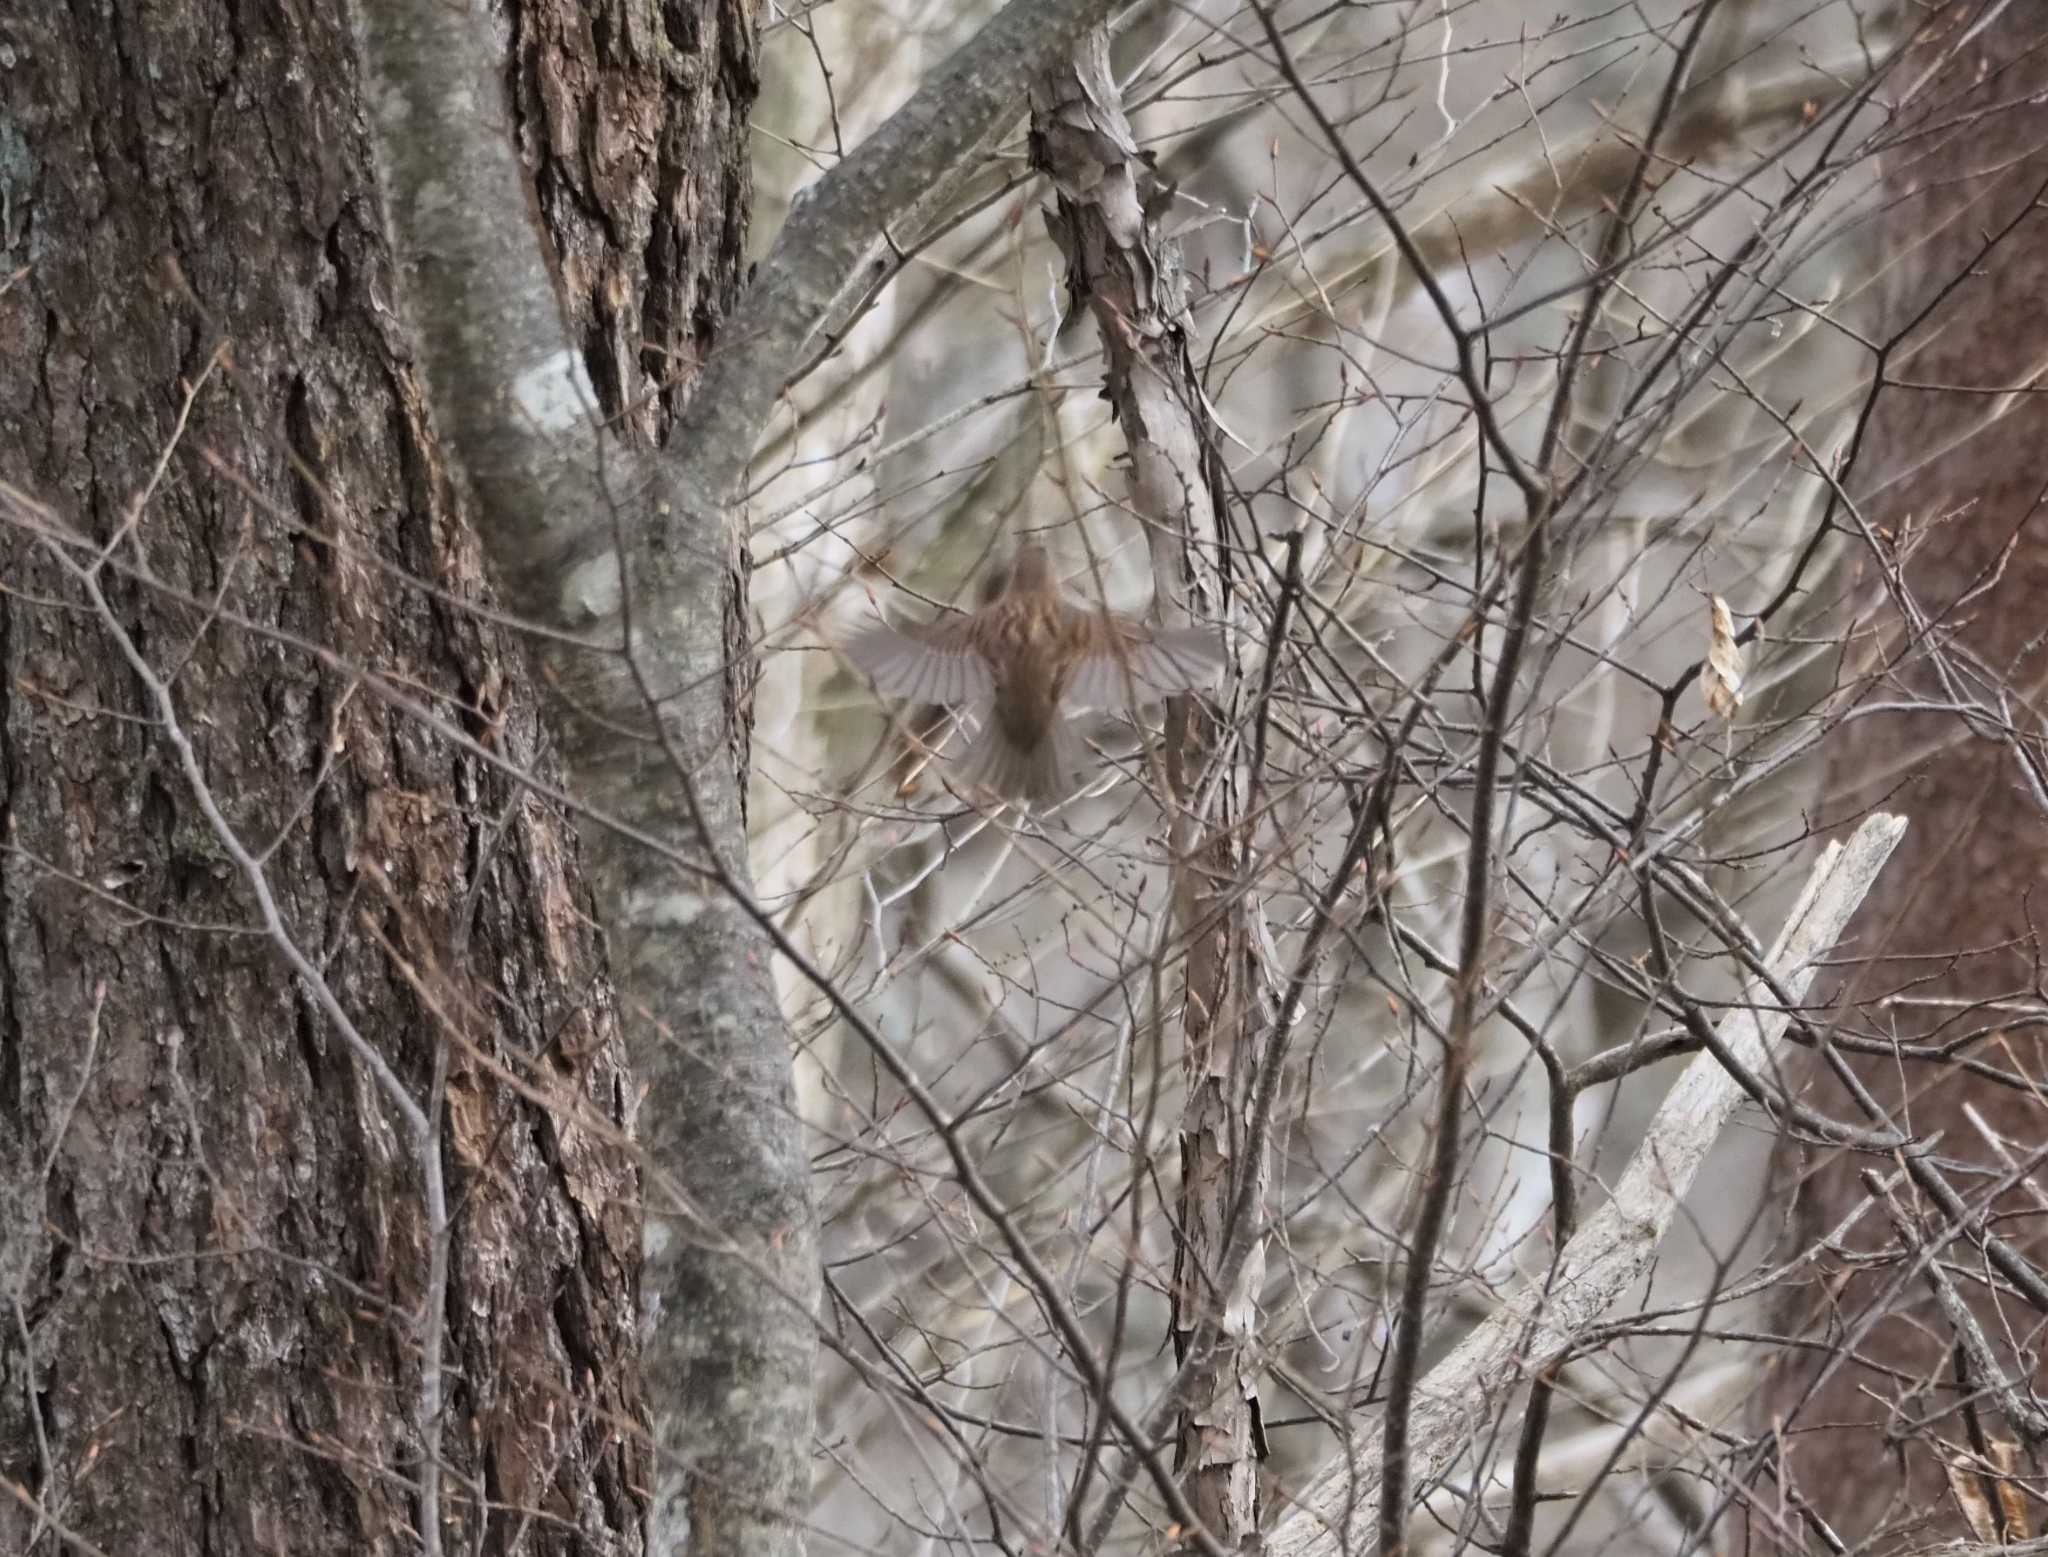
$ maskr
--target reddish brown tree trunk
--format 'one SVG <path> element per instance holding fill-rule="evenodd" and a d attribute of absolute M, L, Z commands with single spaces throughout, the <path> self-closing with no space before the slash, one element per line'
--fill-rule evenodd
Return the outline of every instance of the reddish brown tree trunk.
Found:
<path fill-rule="evenodd" d="M 1895 350 L 1853 485 L 1887 536 L 1925 535 L 1902 571 L 1956 677 L 1945 687 L 1924 659 L 1869 691 L 1873 700 L 1953 703 L 1957 691 L 1990 707 L 2003 688 L 2023 746 L 2037 749 L 2038 693 L 2048 669 L 2042 602 L 2048 599 L 2048 420 L 2030 389 L 2004 405 L 1989 389 L 2030 384 L 2048 353 L 2048 212 L 2038 208 L 2048 176 L 2048 110 L 2026 100 L 2048 84 L 2040 10 L 2016 5 L 1957 56 L 1913 113 L 1926 127 L 1887 153 L 1885 229 L 1895 267 L 1888 333 L 1932 310 Z M 1850 931 L 1837 1017 L 1857 1031 L 1936 1043 L 2007 1024 L 1994 1001 L 2030 1001 L 2042 987 L 2041 883 L 2048 874 L 2048 813 L 2012 737 L 1950 708 L 1860 720 L 1835 745 L 1832 813 L 1875 804 L 1910 817 L 1907 837 Z M 2020 1438 L 1990 1397 L 1976 1398 L 1974 1425 L 1959 1407 L 1954 1342 L 1925 1277 L 1893 1259 L 1874 1266 L 1828 1268 L 1800 1290 L 1788 1315 L 1832 1339 L 1855 1333 L 1855 1359 L 1831 1370 L 1814 1354 L 1784 1358 L 1768 1403 L 1785 1424 L 1784 1459 L 1794 1484 L 1843 1539 L 1894 1550 L 1965 1532 L 1942 1462 L 1982 1441 Z M 2036 1197 L 2021 1188 L 1989 1195 L 2006 1165 L 1965 1110 L 1969 1107 L 2023 1159 L 2040 1148 L 2048 1118 L 2040 1096 L 1925 1063 L 1865 1062 L 1856 1071 L 1899 1126 L 1938 1143 L 1950 1182 L 2002 1237 L 2038 1265 L 2048 1252 L 2048 1228 Z M 1966 1234 L 1943 1249 L 2003 1368 L 2024 1390 L 2034 1382 L 2042 1315 L 2002 1282 L 1986 1283 L 1984 1255 Z M 1888 1157 L 1809 1148 L 1800 1155 L 1801 1229 L 1809 1241 L 1835 1227 L 1865 1195 L 1864 1172 L 1896 1173 Z M 1969 1055 L 2040 1079 L 2048 1052 L 2032 1024 L 1968 1044 Z M 1954 5 L 1926 37 L 1908 79 L 1937 61 L 1985 11 L 1978 5 Z M 1855 1251 L 1901 1247 L 1887 1213 L 1872 1210 L 1846 1241 Z M 1947 1219 L 1908 1182 L 1892 1193 L 1930 1243 Z M 1864 1122 L 1844 1087 L 1822 1073 L 1810 1099 L 1842 1121 Z M 1889 602 L 1878 612 L 1886 653 L 1910 655 L 1911 632 Z M 1868 643 L 1850 648 L 1851 671 L 1869 669 Z M 1865 558 L 1863 582 L 1875 588 L 1875 562 Z"/>
<path fill-rule="evenodd" d="M 104 578 L 121 623 L 171 687 L 207 778 L 244 842 L 261 849 L 286 924 L 362 1033 L 425 1107 L 443 1061 L 442 1152 L 452 1216 L 442 1428 L 445 1537 L 458 1550 L 636 1552 L 650 1478 L 637 1369 L 638 1184 L 630 1155 L 520 1089 L 579 1099 L 592 1119 L 627 1128 L 634 1099 L 570 825 L 481 757 L 375 694 L 383 677 L 505 762 L 553 774 L 517 639 L 462 609 L 487 599 L 477 548 L 397 327 L 343 8 L 202 0 L 31 7 L 0 20 L 0 475 L 94 543 L 115 535 L 173 433 L 186 385 L 207 375 L 158 489 Z M 280 959 L 114 644 L 35 534 L 0 528 L 0 811 L 0 1473 L 31 1501 L 0 1495 L 0 1551 L 60 1550 L 43 1514 L 107 1552 L 353 1554 L 417 1549 L 419 1324 L 429 1253 L 418 1162 L 388 1104 Z M 748 19 L 717 0 L 646 7 L 547 0 L 515 9 L 510 96 L 576 331 L 613 409 L 700 357 L 736 282 L 747 215 L 743 123 L 754 81 Z M 664 400 L 637 414 L 658 435 Z"/>

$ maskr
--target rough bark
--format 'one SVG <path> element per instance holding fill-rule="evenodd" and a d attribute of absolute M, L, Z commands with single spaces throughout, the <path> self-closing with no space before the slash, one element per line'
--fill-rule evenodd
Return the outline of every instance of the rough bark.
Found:
<path fill-rule="evenodd" d="M 1934 133 L 1907 137 L 1886 159 L 1887 231 L 1894 245 L 1890 335 L 1934 307 L 1894 353 L 1883 390 L 1867 438 L 1872 457 L 1856 476 L 1870 521 L 1892 535 L 1925 534 L 1902 573 L 1961 680 L 1942 685 L 1924 662 L 1878 689 L 1886 703 L 1917 696 L 1952 708 L 1861 720 L 1833 746 L 1834 809 L 1878 802 L 1913 821 L 1897 860 L 1851 930 L 1859 966 L 1839 987 L 1841 1020 L 1907 1041 L 1943 1041 L 2002 1021 L 1991 1000 L 2039 998 L 2039 886 L 2048 863 L 2048 819 L 2021 747 L 1991 719 L 1965 718 L 1952 707 L 1956 691 L 1990 705 L 2002 685 L 2025 710 L 2047 669 L 2039 606 L 2048 588 L 2048 536 L 2042 511 L 2048 456 L 2038 399 L 1970 392 L 2033 381 L 2048 345 L 2040 301 L 2048 292 L 2048 114 L 2036 96 L 2048 83 L 2039 10 L 2015 5 L 1951 61 L 1917 109 Z M 1875 1308 L 1890 1310 L 1817 1388 L 1823 1364 L 1811 1352 L 1786 1355 L 1764 1408 L 1783 1428 L 1784 1470 L 1800 1494 L 1849 1543 L 1886 1526 L 1886 1542 L 1911 1546 L 1966 1533 L 1934 1441 L 1967 1455 L 1970 1434 L 1959 1412 L 1951 1333 L 1925 1281 L 1887 1260 L 1874 1267 L 1825 1266 L 1794 1298 L 1786 1317 L 1825 1336 L 1852 1333 Z M 2041 1099 L 1961 1073 L 1888 1062 L 1857 1064 L 1856 1074 L 1893 1119 L 1957 1164 L 1947 1176 L 2021 1254 L 2041 1266 L 2048 1252 L 2038 1200 L 2021 1187 L 1987 1196 L 2007 1166 L 1965 1111 L 1971 1109 L 2023 1159 L 2041 1143 Z M 1859 1170 L 1891 1171 L 1891 1161 L 1810 1146 L 1797 1160 L 1801 1231 L 1809 1240 L 1838 1225 L 1866 1195 Z M 2043 1317 L 2014 1293 L 1962 1283 L 2004 1372 L 2023 1389 L 2044 1382 L 2037 1362 L 2006 1343 L 2037 1335 Z M 1982 1058 L 2039 1077 L 2048 1049 L 2031 1026 L 1970 1048 Z M 1986 8 L 1957 4 L 1926 34 L 1917 75 L 1968 34 Z M 1870 1212 L 1846 1240 L 1854 1252 L 1898 1246 L 1893 1220 Z M 1837 1118 L 1861 1122 L 1849 1094 L 1823 1071 L 1810 1100 Z M 1930 1240 L 1950 1219 L 1904 1186 L 1895 1195 Z M 1976 1404 L 1990 1438 L 2021 1438 L 1987 1393 Z M 1879 618 L 1890 651 L 1912 635 L 1888 604 Z M 1983 1258 L 1962 1235 L 1942 1257 L 1979 1269 Z"/>
<path fill-rule="evenodd" d="M 1281 1053 L 1261 1053 L 1260 1037 L 1272 1010 L 1255 945 L 1260 904 L 1248 881 L 1243 799 L 1231 774 L 1208 772 L 1226 723 L 1202 698 L 1173 699 L 1165 755 L 1176 910 L 1187 941 L 1179 1026 L 1187 1091 L 1179 1129 L 1180 1180 L 1176 1228 L 1173 1335 L 1179 1362 L 1175 1460 L 1189 1503 L 1217 1543 L 1231 1551 L 1256 1541 L 1260 1521 L 1259 1466 L 1266 1450 L 1260 1421 L 1258 1303 L 1265 1267 L 1265 1216 L 1271 1158 L 1255 1120 L 1256 1079 Z M 1069 288 L 1092 310 L 1105 343 L 1108 397 L 1130 454 L 1132 510 L 1147 524 L 1159 605 L 1170 621 L 1187 615 L 1179 597 L 1191 578 L 1200 581 L 1216 620 L 1227 617 L 1228 592 L 1217 575 L 1226 553 L 1201 389 L 1190 358 L 1188 296 L 1181 246 L 1154 223 L 1170 203 L 1131 131 L 1110 66 L 1107 33 L 1097 28 L 1085 36 L 1070 63 L 1034 87 L 1033 153 L 1058 194 L 1048 225 L 1067 260 Z"/>
<path fill-rule="evenodd" d="M 721 503 L 697 503 L 632 441 L 598 430 L 586 414 L 607 363 L 555 295 L 575 266 L 550 276 L 524 212 L 521 172 L 500 130 L 503 97 L 482 13 L 467 5 L 363 5 L 363 65 L 386 212 L 403 250 L 401 298 L 414 325 L 434 413 L 480 501 L 482 538 L 494 575 L 517 614 L 554 631 L 536 643 L 551 691 L 547 716 L 563 734 L 590 865 L 621 986 L 642 1102 L 637 1129 L 649 1168 L 641 1299 L 656 1462 L 648 1548 L 665 1554 L 691 1545 L 732 1554 L 798 1552 L 809 1486 L 815 1263 L 806 1153 L 793 1106 L 789 1046 L 769 972 L 769 950 L 750 914 L 741 784 L 751 661 L 745 635 L 745 553 Z M 589 108 L 601 125 L 634 117 L 600 91 Z M 685 77 L 671 41 L 653 38 L 656 53 Z M 728 271 L 738 251 L 707 246 Z"/>
<path fill-rule="evenodd" d="M 34 6 L 0 23 L 0 477 L 97 542 L 116 534 L 172 431 L 188 381 L 228 342 L 148 509 L 103 578 L 120 622 L 171 687 L 207 778 L 246 842 L 285 835 L 265 866 L 284 917 L 359 1030 L 424 1109 L 444 1058 L 440 1148 L 452 1214 L 441 1424 L 445 1537 L 463 1550 L 637 1552 L 652 1469 L 639 1426 L 637 1169 L 603 1128 L 629 1126 L 634 1095 L 572 828 L 507 770 L 556 773 L 518 641 L 463 608 L 490 600 L 476 536 L 391 308 L 395 280 L 375 211 L 352 43 L 333 8 L 181 1 L 86 10 Z M 0 795 L 8 844 L 0 874 L 0 1472 L 82 1539 L 110 1552 L 403 1552 L 418 1544 L 422 1300 L 431 1264 L 418 1163 L 391 1108 L 254 924 L 248 889 L 197 809 L 135 677 L 40 542 L 13 524 L 0 533 Z M 515 123 L 564 278 L 564 311 L 611 406 L 702 349 L 735 282 L 746 209 L 740 125 L 751 86 L 749 33 L 737 11 L 543 4 L 513 11 Z M 0 1498 L 0 1550 L 27 1550 L 39 1513 Z M 381 695 L 395 685 L 436 710 L 436 730 Z"/>
<path fill-rule="evenodd" d="M 552 630 L 539 645 L 573 761 L 574 783 L 648 1092 L 641 1132 L 660 1195 L 651 1195 L 643 1295 L 659 1464 L 650 1546 L 768 1554 L 801 1549 L 811 1430 L 815 1242 L 802 1133 L 791 1106 L 789 1046 L 770 977 L 771 956 L 802 957 L 752 897 L 736 753 L 751 677 L 738 511 L 749 461 L 777 396 L 887 271 L 891 229 L 959 178 L 971 151 L 1015 115 L 1027 76 L 1101 10 L 1102 0 L 1017 0 L 799 203 L 693 384 L 665 455 L 648 457 L 582 416 L 583 360 L 557 319 L 549 280 L 518 217 L 518 176 L 495 129 L 495 89 L 470 7 L 362 0 L 358 8 L 386 209 L 406 252 L 405 300 L 417 330 L 435 409 L 482 504 L 492 568 L 519 614 Z"/>

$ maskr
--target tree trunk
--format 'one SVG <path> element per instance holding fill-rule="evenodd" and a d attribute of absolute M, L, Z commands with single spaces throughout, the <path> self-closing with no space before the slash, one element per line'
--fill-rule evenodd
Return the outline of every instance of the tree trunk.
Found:
<path fill-rule="evenodd" d="M 2039 309 L 2048 289 L 2048 215 L 2038 207 L 2048 175 L 2048 113 L 2027 98 L 2048 86 L 2038 9 L 2016 5 L 1953 59 L 1916 108 L 1933 133 L 1907 134 L 1887 157 L 1885 229 L 1896 246 L 1888 336 L 1914 324 L 1893 353 L 1854 480 L 1870 521 L 1909 544 L 1902 577 L 1959 680 L 1938 680 L 1889 601 L 1878 614 L 1886 652 L 1911 658 L 1913 668 L 1876 684 L 1873 699 L 1950 704 L 1949 708 L 1861 719 L 1833 745 L 1833 814 L 1872 803 L 1910 816 L 1904 844 L 1846 938 L 1838 1020 L 1905 1042 L 1947 1043 L 1980 1030 L 1958 1053 L 2038 1077 L 2048 1053 L 2033 1025 L 1999 1036 L 1998 999 L 2026 1001 L 2040 990 L 2039 885 L 2048 866 L 2048 816 L 2025 777 L 2020 746 L 1988 720 L 1960 717 L 1957 696 L 1991 698 L 2003 686 L 2024 729 L 2048 660 L 2040 638 L 2048 556 L 2041 501 L 2048 484 L 2048 445 L 2037 400 L 2024 392 L 2008 404 L 1973 390 L 2033 381 L 2048 341 Z M 1819 1382 L 1825 1358 L 1804 1352 L 1785 1357 L 1766 1405 L 1784 1425 L 1784 1465 L 1794 1487 L 1851 1544 L 1883 1529 L 1878 1549 L 1967 1533 L 1943 1465 L 2020 1434 L 1976 1376 L 1971 1414 L 1960 1410 L 1955 1337 L 1924 1273 L 1897 1259 L 1825 1270 L 1800 1292 L 1791 1318 L 1837 1339 L 1883 1310 L 1848 1360 Z M 1932 1065 L 1886 1061 L 1855 1066 L 1864 1086 L 1902 1128 L 1937 1145 L 1949 1179 L 1976 1215 L 2037 1266 L 2048 1249 L 2037 1200 L 2021 1187 L 1986 1193 L 2043 1139 L 2040 1096 Z M 1985 1258 L 1967 1231 L 1945 1248 L 2001 1368 L 2023 1390 L 2041 1380 L 2004 1339 L 2036 1337 L 2043 1316 L 2003 1281 L 1987 1296 Z M 1834 1230 L 1867 1193 L 1863 1173 L 1896 1174 L 1897 1159 L 1830 1148 L 1804 1154 L 1799 1228 L 1808 1242 Z M 1913 1237 L 1943 1243 L 1953 1218 L 1902 1181 L 1891 1193 Z M 1983 9 L 1959 4 L 1929 30 L 1914 77 L 1964 37 Z M 1868 1210 L 1845 1242 L 1858 1253 L 1903 1247 L 1893 1216 Z M 1844 1122 L 1865 1123 L 1848 1090 L 1824 1072 L 1809 1099 Z M 1851 673 L 1870 671 L 1868 640 L 1851 646 Z M 1988 1143 L 1977 1119 L 2010 1143 L 2003 1153 Z M 1866 557 L 1863 580 L 1875 591 L 1875 560 Z"/>
<path fill-rule="evenodd" d="M 0 903 L 0 1473 L 27 1497 L 0 1497 L 0 1551 L 59 1550 L 62 1531 L 107 1552 L 247 1552 L 638 1551 L 652 1467 L 640 1429 L 637 1170 L 622 1141 L 636 1102 L 570 823 L 504 770 L 555 774 L 517 637 L 465 608 L 489 603 L 478 548 L 390 304 L 395 284 L 372 189 L 352 40 L 337 8 L 176 0 L 93 12 L 38 6 L 0 31 L 0 477 L 1 537 Z M 546 2 L 512 16 L 511 100 L 570 321 L 603 404 L 659 437 L 670 381 L 700 359 L 735 285 L 747 215 L 742 129 L 753 76 L 745 15 L 713 1 L 663 12 Z M 123 637 L 165 684 L 208 790 L 266 882 L 278 923 L 265 934 L 248 874 L 207 816 Z M 336 1019 L 337 1010 L 437 1130 L 425 1152 Z M 427 1159 L 446 1177 L 447 1277 L 435 1283 Z M 113 621 L 96 613 L 75 569 L 129 527 L 96 577 Z M 295 943 L 336 1005 L 279 954 Z M 435 1440 L 446 1468 L 436 1496 L 421 1461 Z M 135 501 L 177 439 L 146 508 Z"/>

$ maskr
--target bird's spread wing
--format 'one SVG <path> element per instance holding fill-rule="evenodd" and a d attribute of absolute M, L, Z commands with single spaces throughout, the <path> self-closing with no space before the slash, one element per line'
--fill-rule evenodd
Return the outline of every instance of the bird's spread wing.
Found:
<path fill-rule="evenodd" d="M 954 705 L 986 700 L 994 694 L 994 675 L 986 659 L 973 647 L 967 635 L 965 618 L 916 629 L 874 628 L 844 645 L 847 658 L 871 680 L 880 694 L 931 704 Z"/>
<path fill-rule="evenodd" d="M 1125 709 L 1211 684 L 1226 663 L 1220 635 L 1206 628 L 1152 630 L 1130 627 L 1106 636 L 1105 650 L 1079 659 L 1069 676 L 1062 695 L 1070 705 L 1110 709 Z"/>

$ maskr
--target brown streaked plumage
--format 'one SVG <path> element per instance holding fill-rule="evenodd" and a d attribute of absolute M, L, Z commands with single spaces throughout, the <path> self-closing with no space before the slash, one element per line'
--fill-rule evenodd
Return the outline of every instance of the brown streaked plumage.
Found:
<path fill-rule="evenodd" d="M 1043 805 L 1065 797 L 1091 758 L 1067 714 L 1078 707 L 1124 709 L 1209 684 L 1225 662 L 1218 635 L 1203 629 L 1157 629 L 1116 613 L 1081 608 L 1062 597 L 1046 549 L 1030 542 L 1020 547 L 1001 585 L 977 611 L 922 627 L 873 629 L 846 645 L 846 654 L 883 695 L 974 709 L 980 727 L 957 769 L 964 782 L 987 787 L 1006 799 Z"/>

